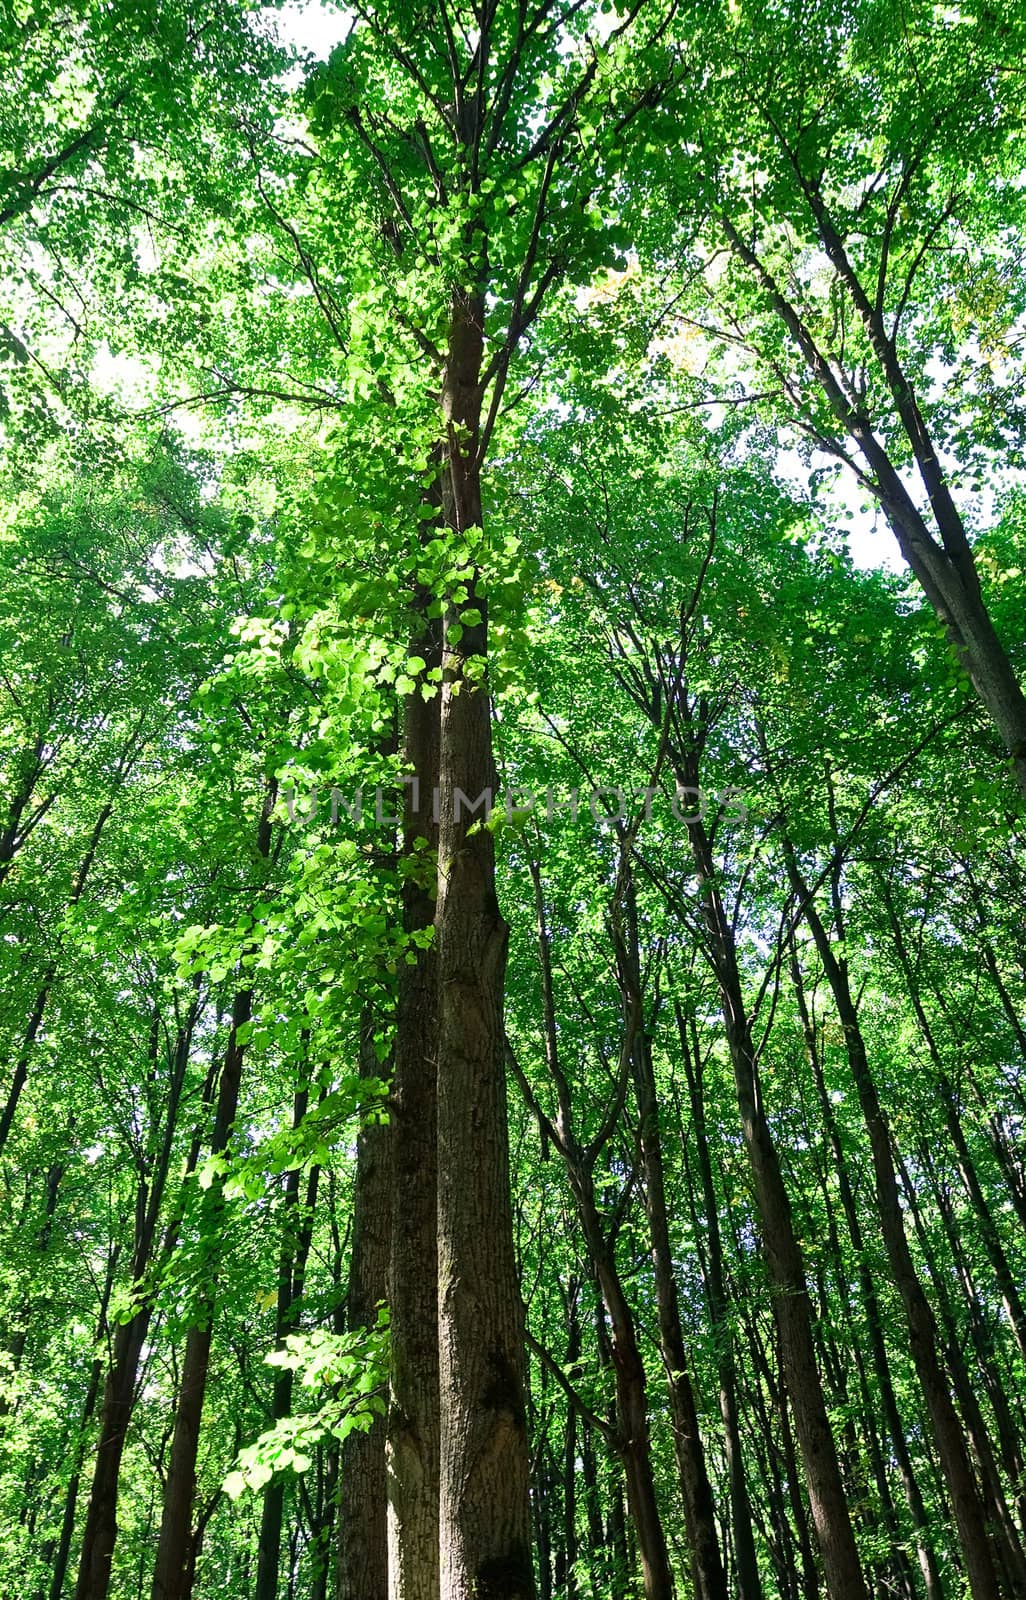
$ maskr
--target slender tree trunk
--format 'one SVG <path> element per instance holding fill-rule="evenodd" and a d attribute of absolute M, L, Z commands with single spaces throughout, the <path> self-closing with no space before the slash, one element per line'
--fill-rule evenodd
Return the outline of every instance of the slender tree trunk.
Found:
<path fill-rule="evenodd" d="M 768 1331 L 772 1342 L 769 1351 L 764 1345 L 755 1317 L 739 1301 L 739 1310 L 747 1329 L 753 1376 L 750 1400 L 760 1419 L 763 1437 L 772 1445 L 770 1476 L 781 1513 L 781 1527 L 786 1533 L 786 1566 L 796 1593 L 806 1600 L 818 1600 L 821 1587 L 805 1503 L 803 1498 L 785 1387 L 783 1382 L 779 1332 L 774 1318 Z"/>
<path fill-rule="evenodd" d="M 658 1102 L 650 1038 L 642 1026 L 633 1031 L 631 1058 L 640 1129 L 641 1155 L 655 1285 L 660 1347 L 669 1388 L 674 1447 L 690 1547 L 693 1580 L 697 1600 L 726 1600 L 727 1586 L 719 1544 L 712 1488 L 708 1474 L 684 1340 L 666 1202 L 664 1165 Z M 626 937 L 616 943 L 621 985 L 630 1010 L 642 1010 L 640 958 L 638 948 L 636 903 L 633 882 L 628 876 L 626 895 Z"/>
<path fill-rule="evenodd" d="M 696 1402 L 689 1374 L 666 1210 L 661 1144 L 658 1129 L 649 1040 L 643 1035 L 635 1053 L 646 1060 L 639 1074 L 639 1109 L 642 1120 L 642 1155 L 646 1177 L 646 1200 L 652 1244 L 661 1350 L 669 1387 L 675 1451 L 691 1545 L 696 1595 L 703 1600 L 726 1600 L 727 1589 L 715 1519 L 713 1495 L 700 1434 Z"/>
<path fill-rule="evenodd" d="M 802 1583 L 805 1594 L 811 1598 L 819 1595 L 819 1584 L 808 1517 L 802 1489 L 792 1427 L 779 1326 L 775 1324 L 773 1330 L 775 1341 L 774 1353 L 777 1367 L 773 1392 L 779 1423 L 782 1444 L 786 1487 L 791 1517 L 801 1558 Z"/>
<path fill-rule="evenodd" d="M 986 1119 L 986 1135 L 988 1144 L 1006 1185 L 1008 1196 L 1021 1228 L 1026 1232 L 1026 1178 L 1022 1157 L 1010 1141 L 1001 1119 L 1002 1111 L 996 1108 L 980 1084 L 973 1063 L 966 1062 L 966 1075 L 972 1086 L 980 1115 Z"/>
<path fill-rule="evenodd" d="M 613 1252 L 603 1232 L 590 1172 L 577 1170 L 569 1172 L 588 1249 L 609 1319 L 611 1353 L 616 1389 L 617 1442 L 625 1473 L 628 1505 L 636 1533 L 646 1600 L 672 1600 L 674 1588 L 666 1541 L 655 1488 L 649 1430 L 646 1375 L 636 1336 L 634 1319 L 617 1270 Z"/>
<path fill-rule="evenodd" d="M 743 1298 L 737 1301 L 737 1314 L 744 1330 L 751 1375 L 735 1370 L 741 1413 L 751 1418 L 750 1436 L 755 1459 L 759 1464 L 771 1524 L 775 1537 L 767 1542 L 781 1594 L 788 1600 L 799 1600 L 803 1593 L 817 1594 L 818 1582 L 814 1559 L 804 1530 L 799 1538 L 789 1519 L 784 1480 L 784 1453 L 771 1419 L 768 1402 L 772 1387 L 760 1381 L 766 1365 L 754 1319 L 747 1315 Z M 759 1497 L 754 1497 L 753 1507 L 759 1503 Z"/>
<path fill-rule="evenodd" d="M 64 1159 L 51 1163 L 48 1170 L 44 1194 L 43 1217 L 34 1242 L 36 1251 L 44 1258 L 48 1249 L 62 1181 L 66 1171 Z M 7 1345 L 6 1371 L 13 1378 L 20 1370 L 37 1300 L 36 1295 L 28 1294 L 21 1308 L 21 1324 L 10 1332 L 4 1329 L 4 1338 Z M 4 1395 L 0 1400 L 0 1419 L 12 1410 L 12 1403 Z M 31 1188 L 26 1195 L 26 1212 L 31 1201 Z M 45 1267 L 45 1260 L 38 1263 L 39 1268 Z M 22 1218 L 22 1227 L 27 1223 L 27 1217 Z"/>
<path fill-rule="evenodd" d="M 850 399 L 794 303 L 789 302 L 765 264 L 726 215 L 719 218 L 733 253 L 754 273 L 801 352 L 806 365 L 821 387 L 833 413 L 869 467 L 868 482 L 890 524 L 901 551 L 945 629 L 959 659 L 1006 746 L 1015 780 L 1026 797 L 1026 699 L 1007 652 L 998 636 L 984 600 L 972 548 L 950 492 L 941 461 L 880 310 L 870 303 L 821 198 L 810 200 L 822 242 L 863 323 L 889 389 L 927 495 L 939 540 L 935 537 L 864 410 Z"/>
<path fill-rule="evenodd" d="M 439 1600 L 439 1495 L 440 1405 L 438 1372 L 437 1201 L 437 1087 L 438 967 L 436 947 L 414 947 L 415 963 L 401 968 L 390 1114 L 392 1139 L 390 1256 L 387 1285 L 390 1314 L 390 1394 L 387 1424 L 388 1566 L 390 1600 Z M 424 876 L 425 850 L 436 850 L 440 703 L 416 693 L 406 698 L 403 747 L 405 765 L 412 770 L 413 781 L 405 786 L 402 855 L 412 868 L 403 878 L 403 925 L 407 935 L 425 935 L 432 928 L 436 899 Z M 431 595 L 421 591 L 415 596 L 412 647 L 432 671 L 441 667 L 441 625 L 426 616 Z"/>
<path fill-rule="evenodd" d="M 628 1528 L 624 1504 L 622 1460 L 617 1458 L 616 1467 L 603 1473 L 596 1499 L 596 1524 L 593 1534 L 594 1548 L 605 1551 L 604 1575 L 612 1600 L 624 1600 L 637 1594 L 636 1567 L 628 1541 Z M 615 1375 L 615 1358 L 600 1287 L 596 1281 L 599 1292 L 595 1307 L 595 1327 L 599 1366 L 602 1373 Z M 615 1400 L 608 1412 L 604 1434 L 607 1441 L 617 1441 L 618 1406 Z M 603 1501 L 606 1513 L 604 1521 L 602 1517 Z"/>
<path fill-rule="evenodd" d="M 5 1149 L 14 1121 L 20 1097 L 28 1077 L 33 1047 L 43 1021 L 57 969 L 54 963 L 45 972 L 27 1025 L 5 1104 L 0 1117 L 0 1156 Z M 112 813 L 117 796 L 141 749 L 138 731 L 135 731 L 121 752 L 115 766 L 113 789 L 97 816 L 73 880 L 68 902 L 70 908 L 76 907 L 81 898 L 107 823 Z M 0 852 L 0 863 L 5 859 Z"/>
<path fill-rule="evenodd" d="M 966 872 L 970 894 L 979 925 L 979 940 L 984 962 L 1000 1004 L 1024 1064 L 1026 1064 L 1026 1030 L 1002 975 L 993 946 L 987 936 L 989 924 L 981 890 L 971 870 L 967 867 Z"/>
<path fill-rule="evenodd" d="M 633 1316 L 616 1264 L 615 1247 L 601 1218 L 595 1194 L 594 1164 L 621 1113 L 627 1086 L 627 1069 L 640 1026 L 640 995 L 632 994 L 625 1028 L 619 1077 L 621 1086 L 605 1118 L 603 1131 L 583 1150 L 574 1133 L 569 1084 L 561 1068 L 550 947 L 539 867 L 533 861 L 530 868 L 534 887 L 541 972 L 546 1063 L 557 1093 L 558 1112 L 555 1124 L 547 1118 L 523 1074 L 518 1071 L 522 1089 L 545 1139 L 560 1151 L 580 1219 L 591 1268 L 610 1322 L 610 1362 L 615 1378 L 616 1420 L 613 1435 L 626 1477 L 627 1500 L 638 1543 L 646 1600 L 670 1600 L 674 1588 L 666 1540 L 655 1489 L 648 1419 L 647 1381 Z"/>
<path fill-rule="evenodd" d="M 388 1489 L 385 1448 L 386 1423 L 379 1418 L 366 1432 L 353 1431 L 341 1445 L 339 1522 L 339 1556 L 337 1600 L 387 1600 L 389 1589 L 388 1550 Z M 392 1224 L 391 1209 L 393 1193 L 391 1124 L 369 1121 L 362 1126 L 358 1139 L 346 1320 L 348 1330 L 375 1326 L 378 1306 L 386 1299 Z M 365 1077 L 376 1077 L 381 1070 L 373 1048 L 373 1017 L 364 1017 L 361 1032 L 361 1070 Z"/>
<path fill-rule="evenodd" d="M 712 848 L 700 809 L 683 817 L 701 899 L 708 955 L 717 981 L 740 1118 L 758 1213 L 785 1378 L 830 1600 L 868 1600 L 838 1456 L 816 1359 L 812 1312 L 804 1264 L 776 1146 L 764 1106 L 757 1059 L 741 983 L 734 930 L 722 900 Z M 673 684 L 655 683 L 647 713 L 660 730 L 663 747 L 682 794 L 700 796 L 701 751 L 707 732 L 707 708 L 701 697 L 690 698 L 685 675 L 687 639 L 683 629 Z M 625 686 L 636 698 L 637 690 L 628 677 Z"/>
<path fill-rule="evenodd" d="M 320 1169 L 314 1166 L 308 1175 L 305 1196 L 301 1207 L 301 1173 L 296 1167 L 287 1174 L 285 1185 L 275 1324 L 275 1346 L 280 1349 L 298 1321 L 313 1230 L 313 1214 L 317 1196 Z M 264 1488 L 258 1542 L 257 1570 L 254 1600 L 274 1600 L 278 1592 L 278 1574 L 285 1499 L 285 1478 L 280 1473 Z M 294 1377 L 292 1368 L 279 1369 L 272 1390 L 271 1421 L 276 1422 L 290 1415 Z M 308 1090 L 297 1091 L 294 1101 L 293 1128 L 298 1129 L 307 1111 Z M 385 1600 L 383 1591 L 375 1600 Z"/>
<path fill-rule="evenodd" d="M 538 1578 L 538 1600 L 553 1600 L 554 1571 L 554 1539 L 558 1540 L 560 1513 L 557 1495 L 559 1486 L 548 1437 L 548 1425 L 553 1409 L 548 1397 L 549 1373 L 547 1366 L 541 1365 L 538 1377 L 540 1392 L 536 1397 L 530 1371 L 527 1386 L 528 1418 L 531 1437 L 539 1441 L 532 1462 L 532 1520 Z"/>
<path fill-rule="evenodd" d="M 921 1212 L 919 1192 L 897 1150 L 894 1158 L 902 1180 L 907 1209 L 912 1218 L 934 1290 L 934 1296 L 945 1330 L 946 1340 L 945 1359 L 979 1469 L 994 1559 L 1002 1571 L 1007 1592 L 1016 1598 L 1026 1591 L 1026 1563 L 1017 1532 L 1006 1502 L 989 1434 L 962 1349 L 962 1339 L 948 1301 L 948 1273 L 942 1273 L 934 1253 Z"/>
<path fill-rule="evenodd" d="M 911 1459 L 898 1405 L 883 1332 L 884 1320 L 873 1277 L 869 1269 L 862 1226 L 834 1108 L 827 1092 L 815 1032 L 806 1001 L 798 955 L 792 955 L 791 970 L 809 1059 L 817 1089 L 822 1116 L 832 1152 L 842 1206 L 856 1260 L 860 1294 L 865 1315 L 868 1343 L 880 1396 L 880 1404 L 916 1534 L 917 1556 L 928 1600 L 943 1600 L 944 1593 L 937 1561 L 933 1551 L 923 1497 Z"/>
<path fill-rule="evenodd" d="M 134 1406 L 139 1365 L 148 1332 L 153 1306 L 152 1292 L 145 1293 L 128 1322 L 116 1325 L 113 1335 L 111 1364 L 105 1380 L 98 1442 L 78 1564 L 75 1600 L 106 1600 L 109 1591 L 113 1556 L 118 1531 L 117 1511 L 120 1468 Z M 178 1115 L 196 1012 L 194 1006 L 184 1026 L 179 1028 L 161 1145 L 150 1176 L 141 1180 L 136 1195 L 136 1231 L 132 1260 L 132 1284 L 140 1284 L 153 1265 L 154 1245 L 172 1157 Z M 176 1214 L 167 1226 L 158 1259 L 161 1265 L 168 1263 L 176 1246 L 180 1214 Z M 194 1170 L 201 1143 L 195 1137 L 186 1162 L 186 1181 Z M 212 1089 L 213 1067 L 202 1096 L 205 1107 Z"/>
<path fill-rule="evenodd" d="M 117 1501 L 120 1466 L 135 1398 L 136 1375 L 152 1309 L 148 1304 L 134 1315 L 129 1323 L 117 1325 L 114 1336 L 111 1368 L 106 1379 L 101 1417 L 101 1429 L 83 1538 L 76 1591 L 76 1600 L 104 1600 L 109 1590 L 114 1547 L 117 1535 Z"/>
<path fill-rule="evenodd" d="M 563 1441 L 562 1482 L 562 1516 L 561 1539 L 557 1553 L 554 1577 L 556 1590 L 568 1600 L 577 1600 L 579 1588 L 577 1570 L 579 1555 L 577 1524 L 578 1486 L 578 1417 L 576 1408 L 570 1404 L 567 1409 Z M 564 1369 L 569 1373 L 575 1372 L 582 1355 L 581 1330 L 578 1308 L 579 1282 L 575 1279 L 568 1284 L 566 1295 L 568 1338 Z"/>
<path fill-rule="evenodd" d="M 310 1600 L 328 1600 L 329 1593 L 337 1600 L 339 1583 L 342 1577 L 342 1559 L 340 1470 L 341 1448 L 338 1441 L 328 1438 L 320 1447 L 317 1464 L 317 1500 L 311 1519 L 311 1537 L 309 1542 L 310 1578 Z M 326 1217 L 331 1247 L 330 1273 L 333 1304 L 331 1319 L 332 1330 L 338 1337 L 346 1333 L 349 1268 L 344 1266 L 345 1251 L 350 1239 L 344 1239 L 339 1225 L 338 1184 L 334 1168 L 329 1166 L 326 1173 L 327 1185 Z M 385 1279 L 387 1287 L 387 1261 Z"/>
<path fill-rule="evenodd" d="M 688 1020 L 678 1001 L 674 1004 L 682 1059 L 685 1069 L 702 1196 L 707 1245 L 705 1287 L 716 1350 L 721 1417 L 723 1422 L 738 1600 L 762 1600 L 762 1588 L 756 1555 L 752 1515 L 738 1421 L 736 1367 L 723 1258 L 723 1250 L 716 1193 L 708 1139 L 702 1077 L 702 1057 L 696 1041 L 689 1033 Z M 684 1129 L 681 1121 L 681 1138 L 684 1143 Z"/>
<path fill-rule="evenodd" d="M 316 1510 L 309 1547 L 310 1569 L 309 1600 L 327 1600 L 332 1582 L 332 1559 L 333 1535 L 337 1527 L 339 1499 L 339 1450 L 333 1442 L 322 1449 L 319 1465 L 319 1490 Z M 386 1529 L 386 1573 L 387 1569 L 387 1533 Z"/>
<path fill-rule="evenodd" d="M 733 932 L 720 897 L 711 849 L 703 822 L 698 817 L 686 824 L 703 900 L 703 909 L 713 964 L 720 987 L 722 1008 L 744 1137 L 755 1190 L 779 1336 L 782 1367 L 809 1494 L 810 1507 L 824 1566 L 826 1584 L 831 1600 L 866 1600 L 866 1591 L 815 1354 L 811 1308 L 804 1265 L 776 1147 L 764 1108 L 754 1050 L 740 982 Z M 690 792 L 698 792 L 698 763 L 680 769 L 680 780 Z"/>
<path fill-rule="evenodd" d="M 991 1209 L 983 1190 L 965 1132 L 951 1081 L 945 1073 L 938 1078 L 941 1105 L 948 1134 L 956 1155 L 958 1170 L 975 1216 L 979 1231 L 1020 1357 L 1026 1363 L 1026 1314 L 1013 1271 Z M 930 1049 L 936 1066 L 940 1066 L 940 1056 L 933 1044 Z"/>
<path fill-rule="evenodd" d="M 869 1139 L 873 1163 L 877 1210 L 892 1275 L 904 1308 L 913 1363 L 923 1392 L 942 1471 L 949 1494 L 971 1590 L 975 1600 L 999 1600 L 1001 1587 L 991 1554 L 984 1513 L 965 1440 L 940 1361 L 935 1318 L 917 1276 L 905 1233 L 891 1149 L 890 1133 L 870 1069 L 845 964 L 835 956 L 830 939 L 800 873 L 793 847 L 784 839 L 785 862 L 794 891 L 800 902 L 828 980 L 844 1033 L 847 1056 Z"/>
<path fill-rule="evenodd" d="M 217 1281 L 211 1274 L 205 1285 L 198 1320 L 188 1330 L 179 1386 L 171 1448 L 151 1592 L 152 1600 L 188 1600 L 191 1592 L 190 1551 L 199 1436 L 211 1350 Z M 233 1005 L 231 1030 L 220 1078 L 211 1153 L 220 1156 L 226 1149 L 237 1109 L 244 1053 L 237 1035 L 252 1016 L 252 990 L 239 990 Z M 222 1205 L 221 1185 L 216 1177 L 203 1210 L 202 1226 L 205 1234 L 216 1239 Z"/>
<path fill-rule="evenodd" d="M 1026 1313 L 995 1221 L 981 1186 L 965 1134 L 955 1094 L 923 1003 L 917 978 L 895 905 L 884 885 L 882 895 L 888 915 L 895 947 L 910 999 L 935 1072 L 940 1104 L 946 1128 L 957 1158 L 959 1171 L 978 1223 L 980 1235 L 992 1268 L 1021 1357 L 1026 1361 Z"/>
<path fill-rule="evenodd" d="M 606 1546 L 604 1521 L 602 1515 L 601 1492 L 593 1427 L 587 1423 L 582 1425 L 581 1462 L 581 1475 L 584 1493 L 589 1552 L 591 1561 L 600 1567 L 604 1575 L 608 1566 L 608 1551 Z"/>
<path fill-rule="evenodd" d="M 977 1397 L 973 1391 L 972 1415 L 978 1419 L 968 1426 L 974 1439 L 986 1431 L 988 1439 L 993 1435 L 998 1457 L 1015 1500 L 1020 1528 L 1026 1526 L 1026 1497 L 1024 1481 L 1021 1427 L 1013 1417 L 1011 1402 L 996 1362 L 992 1326 L 980 1302 L 947 1187 L 937 1172 L 935 1160 L 924 1142 L 917 1153 L 929 1178 L 965 1304 L 970 1339 L 983 1379 L 983 1392 L 989 1402 L 994 1421 L 993 1430 L 984 1430 Z M 1012 1565 L 1018 1564 L 1022 1585 L 1026 1590 L 1026 1570 L 1021 1542 L 1010 1517 L 1002 1513 L 1001 1522 L 1011 1529 L 1016 1552 Z M 982 1476 L 997 1485 L 1000 1479 L 986 1462 L 994 1460 L 976 1450 Z"/>
<path fill-rule="evenodd" d="M 73 1459 L 75 1464 L 65 1490 L 64 1507 L 59 1534 L 45 1557 L 50 1569 L 50 1580 L 46 1590 L 41 1585 L 35 1600 L 61 1600 L 70 1561 L 70 1556 L 75 1527 L 79 1492 L 88 1439 L 88 1433 L 100 1394 L 104 1369 L 98 1356 L 92 1364 L 81 1412 Z M 110 1254 L 97 1325 L 97 1343 L 107 1331 L 107 1314 L 119 1252 L 116 1246 Z"/>
<path fill-rule="evenodd" d="M 863 1486 L 858 1492 L 860 1502 L 868 1503 L 870 1473 L 879 1499 L 880 1520 L 887 1534 L 889 1547 L 878 1556 L 872 1580 L 877 1590 L 904 1593 L 908 1600 L 915 1600 L 916 1589 L 892 1492 L 877 1418 L 881 1407 L 870 1387 L 862 1338 L 849 1279 L 848 1260 L 841 1238 L 832 1188 L 829 1179 L 833 1164 L 825 1151 L 820 1156 L 817 1117 L 805 1114 L 806 1139 L 810 1149 L 818 1151 L 813 1162 L 827 1223 L 828 1261 L 833 1264 L 832 1289 L 822 1261 L 818 1273 L 825 1343 L 830 1347 L 834 1388 L 843 1405 L 850 1480 L 863 1479 Z M 806 1230 L 818 1227 L 818 1220 L 810 1203 L 805 1222 Z M 823 1073 L 818 1059 L 809 1058 L 818 1089 Z M 841 1344 L 834 1330 L 838 1325 L 850 1334 Z M 858 1391 L 857 1400 L 852 1391 L 852 1371 Z M 805 1106 L 804 1085 L 799 1085 L 799 1094 Z"/>
<path fill-rule="evenodd" d="M 5 1104 L 0 1117 L 0 1156 L 5 1149 L 14 1121 L 19 1101 L 28 1076 L 33 1048 L 43 1021 L 56 968 L 50 967 L 37 994 L 26 1026 Z"/>
<path fill-rule="evenodd" d="M 200 1225 L 206 1237 L 215 1242 L 197 1320 L 189 1329 L 182 1367 L 152 1585 L 152 1600 L 189 1600 L 193 1575 L 189 1558 L 199 1438 L 211 1350 L 217 1287 L 217 1241 L 223 1207 L 223 1183 L 216 1176 L 205 1198 Z M 225 1154 L 238 1108 L 245 1049 L 239 1034 L 252 1018 L 252 988 L 244 987 L 236 993 L 232 1009 L 231 1028 L 221 1072 L 210 1149 L 214 1157 Z M 276 780 L 268 782 L 257 833 L 257 852 L 265 861 L 270 857 L 271 817 L 277 794 Z"/>
<path fill-rule="evenodd" d="M 17 775 L 4 822 L 0 829 L 0 886 L 4 882 L 17 851 L 57 798 L 56 791 L 33 804 L 37 787 L 46 769 L 45 750 L 51 732 L 48 719 L 46 727 L 29 733 L 25 743 L 12 764 Z"/>

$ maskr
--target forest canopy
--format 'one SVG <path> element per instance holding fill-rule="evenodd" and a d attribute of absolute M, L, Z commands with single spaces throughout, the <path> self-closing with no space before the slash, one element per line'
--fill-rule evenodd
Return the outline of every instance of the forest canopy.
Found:
<path fill-rule="evenodd" d="M 224 0 L 2 0 L 0 172 L 0 1595 L 6 1600 L 1017 1600 L 1026 1595 L 1026 412 L 1026 12 L 1004 0 L 359 0 L 341 7 Z"/>

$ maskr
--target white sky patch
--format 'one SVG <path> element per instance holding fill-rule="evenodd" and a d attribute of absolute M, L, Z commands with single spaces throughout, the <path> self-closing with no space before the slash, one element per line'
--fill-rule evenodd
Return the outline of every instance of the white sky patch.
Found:
<path fill-rule="evenodd" d="M 197 552 L 189 549 L 183 541 L 159 545 L 150 556 L 149 565 L 156 571 L 177 579 L 212 576 L 216 570 L 216 560 L 207 552 Z"/>
<path fill-rule="evenodd" d="M 100 391 L 109 395 L 119 393 L 135 399 L 142 399 L 147 394 L 153 357 L 149 366 L 141 359 L 133 355 L 113 353 L 105 341 L 98 349 L 93 361 L 92 372 L 93 382 Z"/>
<path fill-rule="evenodd" d="M 774 473 L 782 485 L 802 498 L 807 491 L 810 473 L 819 467 L 836 468 L 819 488 L 819 499 L 843 536 L 855 566 L 860 569 L 881 569 L 896 573 L 907 570 L 896 541 L 879 508 L 867 505 L 850 473 L 822 452 L 808 464 L 796 449 L 780 449 L 774 462 Z"/>
<path fill-rule="evenodd" d="M 270 15 L 279 37 L 286 43 L 321 60 L 327 60 L 335 46 L 342 40 L 352 24 L 354 14 L 343 6 L 325 0 L 294 0 L 280 10 L 275 9 Z M 615 29 L 623 23 L 623 16 L 613 7 L 606 15 L 597 11 L 590 21 L 590 32 L 599 43 L 604 43 Z"/>
<path fill-rule="evenodd" d="M 344 38 L 352 23 L 352 13 L 343 6 L 312 0 L 299 0 L 272 13 L 277 33 L 284 42 L 325 62 L 337 44 Z"/>
<path fill-rule="evenodd" d="M 155 370 L 159 367 L 159 356 L 151 355 L 145 359 L 129 354 L 112 352 L 105 342 L 99 346 L 93 359 L 91 374 L 92 382 L 99 393 L 116 398 L 127 413 L 140 413 L 152 402 Z M 175 424 L 176 432 L 189 446 L 200 447 L 208 437 L 209 424 L 200 410 L 182 408 L 176 413 Z"/>
<path fill-rule="evenodd" d="M 906 572 L 907 568 L 894 536 L 878 509 L 868 510 L 852 504 L 851 520 L 845 524 L 845 539 L 854 564 L 859 569 L 880 569 L 894 573 Z"/>

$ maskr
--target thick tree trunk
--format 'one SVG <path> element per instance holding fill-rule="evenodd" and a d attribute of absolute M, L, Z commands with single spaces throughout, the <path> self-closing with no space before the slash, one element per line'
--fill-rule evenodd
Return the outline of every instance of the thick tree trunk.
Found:
<path fill-rule="evenodd" d="M 514 1253 L 509 1186 L 503 997 L 508 931 L 496 899 L 493 836 L 486 827 L 472 831 L 467 803 L 496 788 L 488 691 L 479 676 L 487 660 L 486 597 L 471 583 L 468 602 L 478 615 L 461 624 L 458 606 L 447 614 L 440 733 L 440 816 L 436 928 L 439 973 L 438 1094 L 438 1265 L 441 1428 L 439 1526 L 442 1600 L 521 1600 L 534 1594 L 529 1517 L 529 1462 L 523 1383 L 523 1312 Z M 484 298 L 455 296 L 443 385 L 443 411 L 447 434 L 442 487 L 447 526 L 456 538 L 481 523 L 478 447 L 483 337 Z"/>

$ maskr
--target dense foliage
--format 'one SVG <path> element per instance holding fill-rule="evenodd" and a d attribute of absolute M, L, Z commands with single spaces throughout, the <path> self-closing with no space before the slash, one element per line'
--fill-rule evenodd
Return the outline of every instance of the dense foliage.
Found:
<path fill-rule="evenodd" d="M 1024 18 L 1014 5 L 528 0 L 362 0 L 349 11 L 5 0 L 0 98 L 0 1235 L 0 1595 L 30 1599 L 663 1600 L 958 1600 L 1026 1596 L 1026 860 L 1026 485 L 1023 480 Z M 336 42 L 318 58 L 287 43 L 317 16 Z"/>

